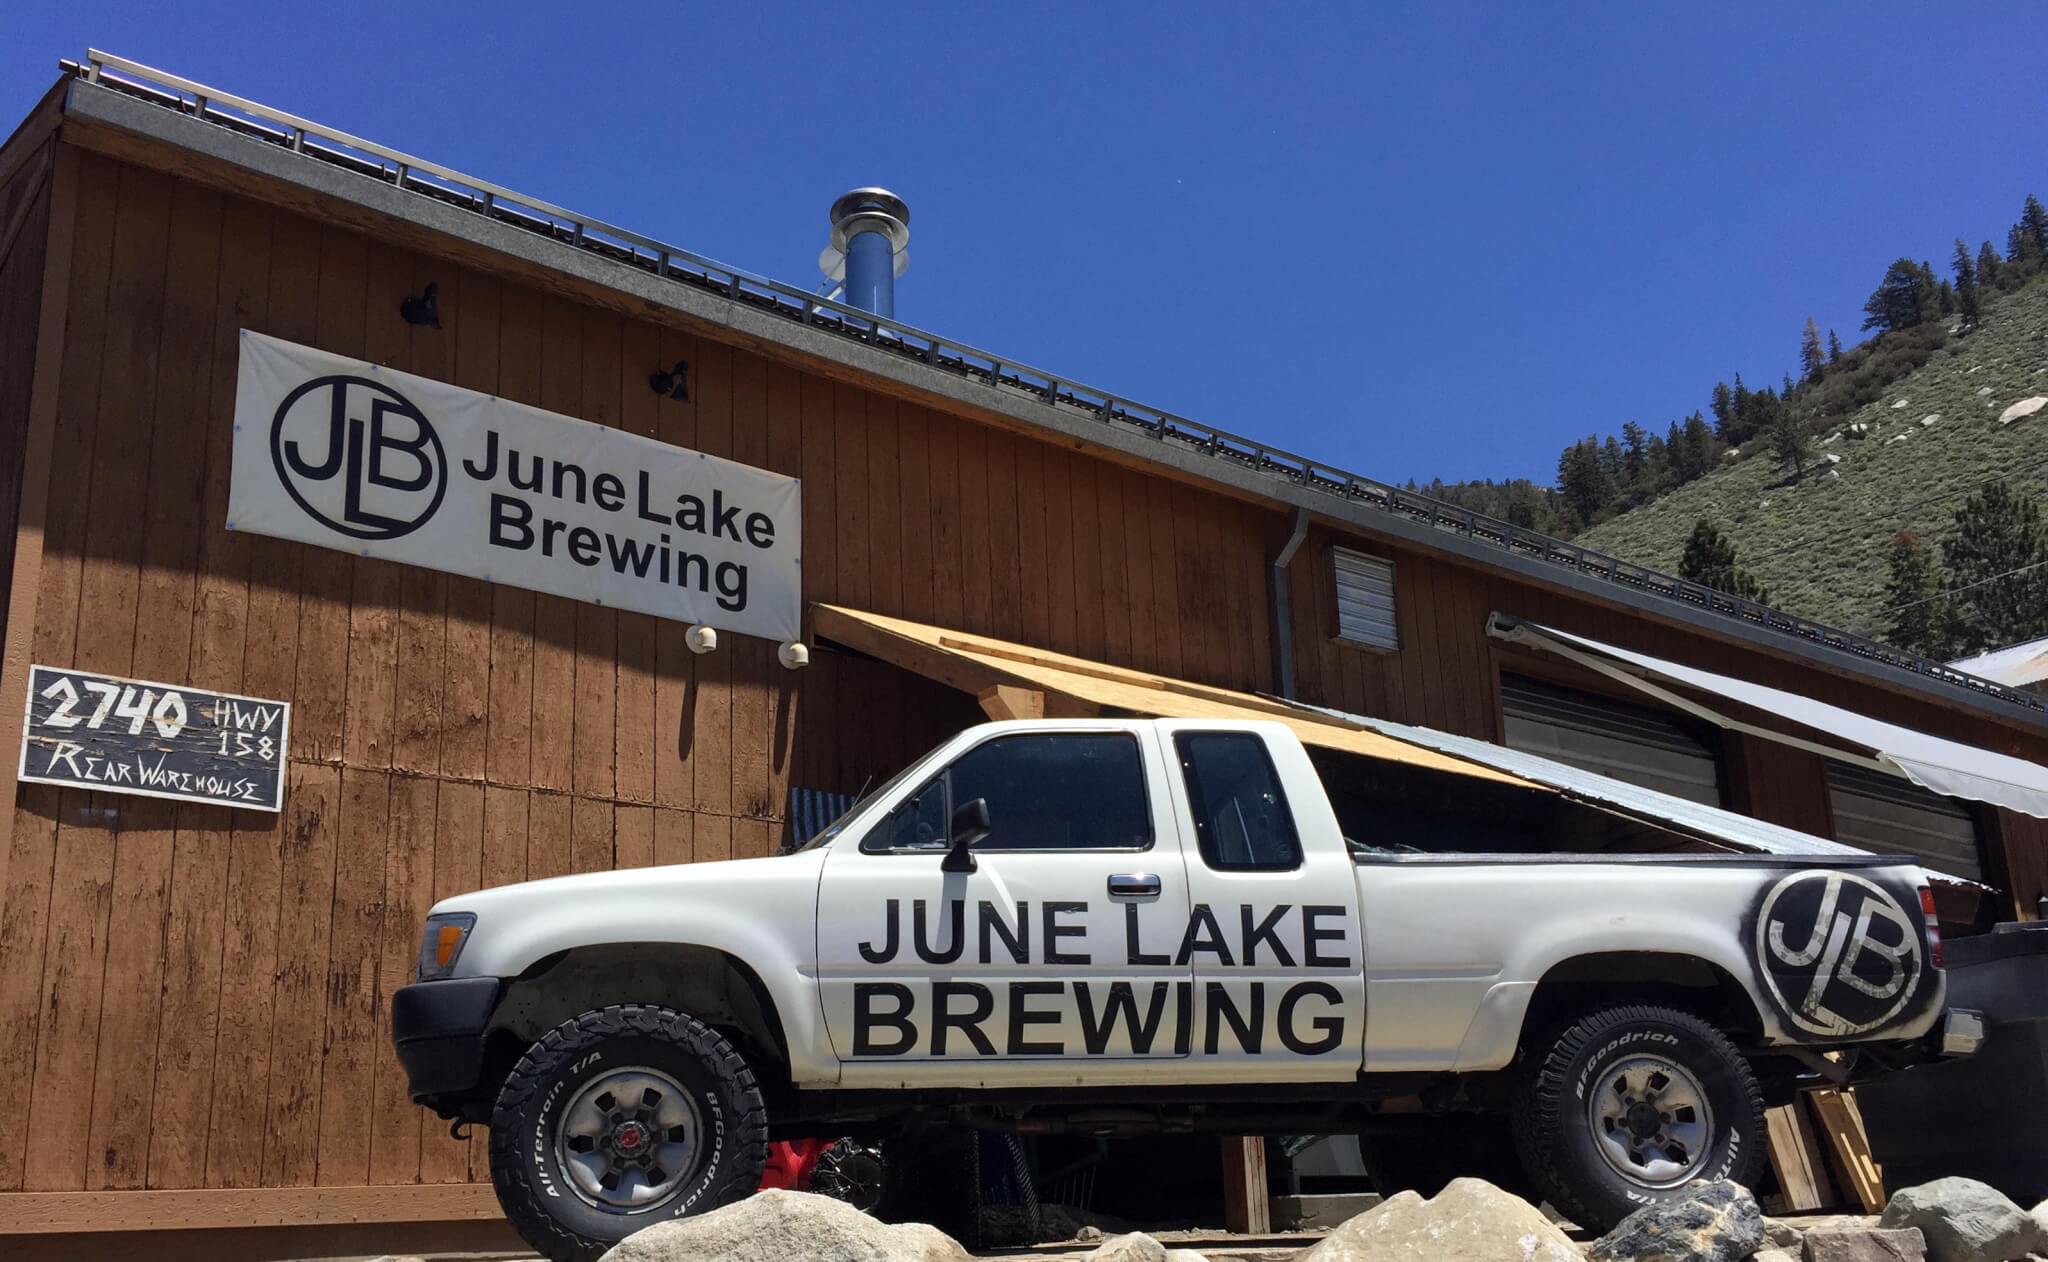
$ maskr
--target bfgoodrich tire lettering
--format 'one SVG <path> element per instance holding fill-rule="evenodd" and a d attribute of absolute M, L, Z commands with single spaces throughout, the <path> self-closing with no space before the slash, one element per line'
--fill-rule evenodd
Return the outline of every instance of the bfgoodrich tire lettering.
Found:
<path fill-rule="evenodd" d="M 1607 1009 L 1582 1017 L 1531 1048 L 1526 1081 L 1514 1114 L 1515 1143 L 1528 1174 L 1551 1203 L 1583 1227 L 1603 1232 L 1643 1205 L 1682 1197 L 1685 1182 L 1726 1178 L 1750 1185 L 1763 1157 L 1764 1132 L 1761 1095 L 1747 1063 L 1720 1031 L 1693 1015 L 1662 1007 L 1632 1006 Z M 1601 1107 L 1598 1091 L 1635 1099 L 1643 1150 L 1656 1148 L 1664 1126 L 1674 1134 L 1691 1124 L 1689 1143 L 1656 1152 L 1653 1166 L 1635 1166 L 1625 1157 L 1631 1141 L 1625 1132 L 1616 1140 L 1598 1115 L 1629 1110 Z"/>
<path fill-rule="evenodd" d="M 491 1125 L 490 1160 L 494 1189 L 509 1220 L 529 1243 L 555 1262 L 591 1262 L 624 1237 L 654 1223 L 715 1208 L 751 1193 L 757 1188 L 766 1159 L 766 1106 L 750 1069 L 724 1037 L 693 1017 L 657 1006 L 623 1005 L 587 1012 L 556 1027 L 531 1046 L 506 1079 L 496 1101 Z M 693 1133 L 682 1173 L 664 1172 L 661 1195 L 629 1209 L 589 1196 L 565 1162 L 564 1113 L 592 1084 L 624 1070 L 678 1086 L 688 1094 Z"/>

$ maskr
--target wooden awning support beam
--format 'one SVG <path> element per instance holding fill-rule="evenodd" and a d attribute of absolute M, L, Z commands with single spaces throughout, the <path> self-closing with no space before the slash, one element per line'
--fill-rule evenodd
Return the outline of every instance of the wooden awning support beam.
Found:
<path fill-rule="evenodd" d="M 1047 700 L 1045 692 L 1008 684 L 996 684 L 980 690 L 976 695 L 983 711 L 993 721 L 1042 719 L 1046 716 Z"/>

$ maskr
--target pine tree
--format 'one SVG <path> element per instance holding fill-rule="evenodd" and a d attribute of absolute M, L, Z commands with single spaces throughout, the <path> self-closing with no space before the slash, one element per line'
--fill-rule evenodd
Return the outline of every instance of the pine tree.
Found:
<path fill-rule="evenodd" d="M 1730 407 L 1725 421 L 1717 412 L 1716 437 L 1728 445 L 1736 445 L 1746 440 L 1753 431 L 1752 417 L 1754 393 L 1747 388 L 1740 374 L 1736 372 L 1730 398 Z"/>
<path fill-rule="evenodd" d="M 1819 329 L 1815 320 L 1809 316 L 1802 333 L 1800 357 L 1805 381 L 1814 381 L 1820 377 L 1824 368 L 1823 352 Z"/>
<path fill-rule="evenodd" d="M 1841 344 L 1835 330 L 1830 328 L 1827 339 L 1828 345 L 1828 361 L 1831 365 L 1839 362 L 1842 352 Z"/>
<path fill-rule="evenodd" d="M 1564 507 L 1580 526 L 1593 524 L 1612 499 L 1612 488 L 1601 465 L 1598 439 L 1590 436 L 1567 448 L 1560 459 L 1557 490 Z"/>
<path fill-rule="evenodd" d="M 1679 468 L 1682 480 L 1689 481 L 1702 476 L 1710 469 L 1715 458 L 1714 436 L 1700 413 L 1696 411 L 1686 419 L 1678 444 L 1678 451 L 1675 461 Z"/>
<path fill-rule="evenodd" d="M 1680 578 L 1717 590 L 1761 603 L 1768 603 L 1769 595 L 1752 576 L 1738 565 L 1735 546 L 1707 518 L 1698 520 L 1684 550 L 1679 567 Z"/>
<path fill-rule="evenodd" d="M 1988 483 L 1955 512 L 1955 534 L 1943 548 L 1950 589 L 1959 612 L 1961 649 L 1971 652 L 2012 645 L 2040 636 L 2048 623 L 2048 582 L 2041 567 L 2048 554 L 2039 509 L 2032 500 L 2015 493 L 2007 482 Z"/>
<path fill-rule="evenodd" d="M 1958 237 L 1955 242 L 1952 265 L 1955 276 L 1955 290 L 1960 314 L 1965 328 L 1975 328 L 1981 317 L 1981 305 L 1979 300 L 1977 271 L 1966 243 Z"/>
<path fill-rule="evenodd" d="M 1899 646 L 1938 660 L 1954 656 L 1956 628 L 1953 609 L 1943 592 L 1943 576 L 1940 564 L 1932 550 L 1910 530 L 1903 530 L 1894 536 L 1887 551 L 1888 578 L 1884 596 L 1889 619 L 1886 630 L 1888 638 Z"/>
<path fill-rule="evenodd" d="M 2013 265 L 2028 265 L 2040 256 L 2039 246 L 2021 224 L 2015 224 L 2008 231 L 2006 262 Z"/>
<path fill-rule="evenodd" d="M 1865 304 L 1866 318 L 1862 326 L 1865 330 L 1876 329 L 1880 334 L 1915 327 L 1929 316 L 1934 297 L 1931 270 L 1923 271 L 1923 267 L 1902 256 L 1891 265 L 1879 287 Z"/>
<path fill-rule="evenodd" d="M 1654 496 L 1663 492 L 1670 484 L 1672 471 L 1671 458 L 1671 449 L 1665 438 L 1654 434 L 1649 434 L 1645 448 L 1643 477 L 1648 495 Z"/>
<path fill-rule="evenodd" d="M 1976 269 L 1980 284 L 1987 287 L 1994 286 L 1998 280 L 2001 269 L 2001 261 L 1991 241 L 1985 240 L 1981 245 L 1977 258 Z"/>
<path fill-rule="evenodd" d="M 1958 296 L 1951 283 L 1946 279 L 1939 281 L 1937 288 L 1937 307 L 1941 315 L 1952 315 L 1958 312 Z"/>
<path fill-rule="evenodd" d="M 1774 389 L 1768 387 L 1759 391 L 1749 391 L 1743 387 L 1738 376 L 1735 401 L 1735 422 L 1728 432 L 1719 436 L 1729 445 L 1737 445 L 1766 430 L 1771 425 L 1781 404 L 1780 397 Z"/>
<path fill-rule="evenodd" d="M 1803 479 L 1806 465 L 1813 455 L 1812 438 L 1803 419 L 1790 408 L 1779 406 L 1773 409 L 1765 433 L 1774 457 L 1781 463 L 1793 465 L 1795 480 Z"/>
<path fill-rule="evenodd" d="M 1623 423 L 1622 429 L 1623 459 L 1623 474 L 1631 490 L 1640 489 L 1647 469 L 1649 444 L 1653 441 L 1643 426 L 1633 421 Z"/>
<path fill-rule="evenodd" d="M 1734 421 L 1734 394 L 1725 382 L 1717 382 L 1712 393 L 1710 407 L 1715 419 L 1715 426 L 1718 432 L 1725 433 Z"/>
<path fill-rule="evenodd" d="M 2021 220 L 2019 225 L 2027 239 L 2031 240 L 2037 257 L 2048 257 L 2048 210 L 2036 196 L 2030 194 L 2025 200 Z"/>
<path fill-rule="evenodd" d="M 1626 461 L 1622 445 L 1616 437 L 1609 435 L 1600 447 L 1600 466 L 1608 486 L 1610 503 L 1619 497 L 1626 484 Z"/>

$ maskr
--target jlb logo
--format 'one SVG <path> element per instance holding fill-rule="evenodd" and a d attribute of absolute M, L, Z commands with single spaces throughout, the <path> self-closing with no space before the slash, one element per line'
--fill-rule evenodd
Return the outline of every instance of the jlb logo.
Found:
<path fill-rule="evenodd" d="M 310 379 L 287 394 L 276 411 L 271 432 L 271 457 L 281 484 L 303 510 L 333 530 L 363 540 L 394 540 L 416 530 L 437 511 L 446 489 L 447 462 L 439 439 L 426 417 L 408 399 L 380 382 L 358 376 L 334 375 Z"/>
<path fill-rule="evenodd" d="M 1921 973 L 1921 950 L 1915 921 L 1897 899 L 1876 884 L 1852 873 L 1811 871 L 1787 876 L 1766 894 L 1758 915 L 1755 948 L 1763 982 L 1789 1020 L 1806 1033 L 1839 1037 L 1852 1036 L 1879 1027 L 1896 1017 L 1914 996 Z"/>

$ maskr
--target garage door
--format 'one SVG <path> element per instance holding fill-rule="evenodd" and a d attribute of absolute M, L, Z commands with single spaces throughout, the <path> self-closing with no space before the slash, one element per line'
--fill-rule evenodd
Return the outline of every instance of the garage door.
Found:
<path fill-rule="evenodd" d="M 1502 677 L 1506 745 L 1516 749 L 1703 804 L 1723 805 L 1717 753 L 1686 726 L 1655 710 L 1517 676 Z"/>
<path fill-rule="evenodd" d="M 1881 854 L 1910 854 L 1930 869 L 1953 876 L 1982 880 L 1975 816 L 1963 804 L 1930 792 L 1902 778 L 1830 762 L 1826 770 L 1836 840 Z"/>

